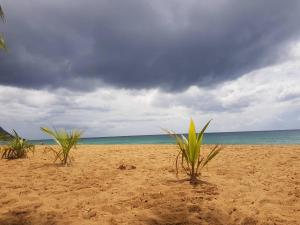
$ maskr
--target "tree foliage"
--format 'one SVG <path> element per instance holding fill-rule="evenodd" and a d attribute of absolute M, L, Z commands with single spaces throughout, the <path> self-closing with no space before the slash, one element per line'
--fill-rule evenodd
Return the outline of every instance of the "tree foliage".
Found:
<path fill-rule="evenodd" d="M 6 49 L 6 44 L 4 38 L 2 34 L 0 34 L 0 49 Z M 5 17 L 4 12 L 0 4 L 0 20 L 1 18 L 2 22 L 5 22 Z"/>

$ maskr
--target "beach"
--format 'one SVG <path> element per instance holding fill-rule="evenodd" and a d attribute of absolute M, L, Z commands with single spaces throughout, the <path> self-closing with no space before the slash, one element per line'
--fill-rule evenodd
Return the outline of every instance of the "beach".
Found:
<path fill-rule="evenodd" d="M 272 225 L 296 225 L 300 223 L 300 145 L 224 145 L 222 151 L 202 172 L 200 185 L 194 186 L 190 185 L 184 172 L 180 171 L 178 178 L 176 178 L 174 162 L 178 151 L 176 145 L 79 145 L 72 153 L 74 160 L 73 165 L 63 167 L 57 163 L 53 163 L 53 155 L 49 153 L 43 154 L 44 145 L 36 148 L 34 155 L 30 154 L 28 158 L 13 160 L 0 160 L 0 225 L 35 224 L 42 225 L 59 224 L 102 224 L 106 225 L 130 224 L 134 225 L 145 224 L 153 225 L 158 224 L 180 225 L 187 224 L 234 224 L 253 225 L 257 224 Z M 207 153 L 212 146 L 206 144 L 202 152 Z"/>

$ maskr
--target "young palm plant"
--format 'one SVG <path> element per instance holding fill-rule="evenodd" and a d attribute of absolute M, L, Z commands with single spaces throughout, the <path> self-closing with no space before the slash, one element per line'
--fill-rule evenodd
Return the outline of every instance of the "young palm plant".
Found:
<path fill-rule="evenodd" d="M 10 135 L 12 136 L 8 139 L 8 143 L 7 146 L 4 147 L 2 151 L 2 158 L 9 159 L 15 159 L 28 157 L 27 156 L 28 151 L 34 151 L 35 146 L 31 144 L 26 140 L 20 137 L 16 131 L 14 129 L 13 131 L 14 135 Z"/>
<path fill-rule="evenodd" d="M 207 165 L 221 150 L 220 146 L 216 145 L 205 158 L 201 153 L 201 150 L 204 133 L 206 129 L 209 125 L 211 121 L 209 121 L 197 135 L 194 122 L 191 118 L 189 130 L 188 137 L 187 139 L 184 135 L 179 136 L 173 132 L 166 130 L 168 134 L 175 138 L 177 144 L 180 150 L 176 158 L 176 174 L 178 174 L 178 166 L 181 160 L 181 166 L 190 178 L 190 184 L 198 184 L 198 178 L 197 178 L 200 174 L 201 169 Z"/>
<path fill-rule="evenodd" d="M 41 130 L 51 136 L 54 140 L 59 146 L 60 147 L 58 150 L 51 147 L 47 148 L 52 151 L 55 155 L 55 158 L 54 163 L 58 160 L 60 160 L 63 166 L 64 165 L 71 164 L 72 160 L 72 157 L 70 157 L 70 152 L 73 147 L 76 147 L 77 143 L 80 139 L 81 136 L 83 132 L 82 131 L 74 130 L 69 133 L 65 130 L 64 129 L 58 130 L 52 130 L 48 128 L 42 126 Z"/>

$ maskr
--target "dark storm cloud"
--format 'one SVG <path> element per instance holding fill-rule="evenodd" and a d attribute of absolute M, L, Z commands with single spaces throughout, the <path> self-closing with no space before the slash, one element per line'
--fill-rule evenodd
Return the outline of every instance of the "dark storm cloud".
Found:
<path fill-rule="evenodd" d="M 7 23 L 1 27 L 6 36 L 10 50 L 8 54 L 0 53 L 0 84 L 31 88 L 49 88 L 64 87 L 80 90 L 91 89 L 104 83 L 119 87 L 132 88 L 141 88 L 162 87 L 171 90 L 187 88 L 191 85 L 205 86 L 236 78 L 242 74 L 279 61 L 284 59 L 288 44 L 299 38 L 300 0 L 255 0 L 251 1 L 229 0 L 208 1 L 178 0 L 135 0 L 119 1 L 115 0 L 45 1 L 28 1 L 6 0 L 2 4 L 7 16 Z"/>

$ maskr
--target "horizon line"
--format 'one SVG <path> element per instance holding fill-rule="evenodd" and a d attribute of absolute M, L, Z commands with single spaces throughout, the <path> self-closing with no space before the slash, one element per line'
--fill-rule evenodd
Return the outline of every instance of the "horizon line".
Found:
<path fill-rule="evenodd" d="M 267 130 L 257 130 L 239 131 L 226 131 L 210 132 L 206 132 L 206 134 L 210 134 L 227 133 L 243 133 L 260 132 L 264 132 L 289 131 L 295 131 L 300 130 L 300 128 L 296 128 L 292 129 L 285 129 Z M 139 134 L 135 135 L 128 135 L 110 136 L 103 136 L 83 137 L 80 139 L 88 139 L 105 138 L 114 138 L 127 137 L 131 137 L 148 136 L 152 136 L 165 135 L 169 135 L 167 134 Z M 31 141 L 39 141 L 48 140 L 52 140 L 52 138 L 48 138 L 46 139 L 28 139 Z M 179 134 L 188 134 L 186 133 L 176 133 Z"/>

